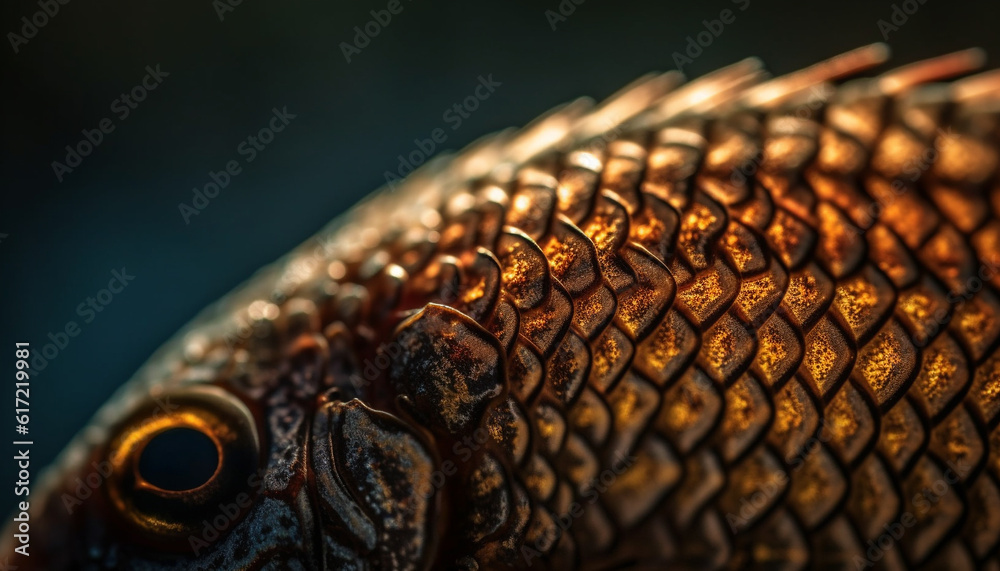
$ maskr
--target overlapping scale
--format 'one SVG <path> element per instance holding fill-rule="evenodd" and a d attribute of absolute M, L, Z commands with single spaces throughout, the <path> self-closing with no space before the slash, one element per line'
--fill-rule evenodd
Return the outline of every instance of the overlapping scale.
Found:
<path fill-rule="evenodd" d="M 704 100 L 684 88 L 617 127 L 600 148 L 571 139 L 582 109 L 572 106 L 508 141 L 509 158 L 457 182 L 412 232 L 387 233 L 373 243 L 370 256 L 328 268 L 337 288 L 307 311 L 289 301 L 280 307 L 281 319 L 262 319 L 271 309 L 258 307 L 256 321 L 292 336 L 323 331 L 331 356 L 362 347 L 355 362 L 333 366 L 326 382 L 356 391 L 427 428 L 458 469 L 447 487 L 447 531 L 463 530 L 463 556 L 468 568 L 642 563 L 711 568 L 750 566 L 797 569 L 825 562 L 852 565 L 908 512 L 914 520 L 883 554 L 888 569 L 946 561 L 980 567 L 996 556 L 1000 537 L 1000 317 L 1000 196 L 996 110 L 973 109 L 916 88 L 893 91 L 897 76 L 850 82 L 810 100 L 802 95 L 817 82 L 797 76 L 759 85 L 742 99 L 720 95 L 757 79 L 751 62 L 702 81 L 717 92 Z M 560 144 L 531 152 L 541 133 Z M 663 108 L 702 112 L 658 117 Z M 761 100 L 768 105 L 741 107 L 737 102 Z M 391 366 L 380 366 L 377 355 L 390 355 Z"/>

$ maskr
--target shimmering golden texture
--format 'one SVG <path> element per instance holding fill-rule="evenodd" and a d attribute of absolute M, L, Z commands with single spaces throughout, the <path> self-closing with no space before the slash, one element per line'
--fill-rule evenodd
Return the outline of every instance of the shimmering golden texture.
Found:
<path fill-rule="evenodd" d="M 529 259 L 534 247 L 519 237 L 522 254 L 505 255 L 514 238 L 500 240 L 505 288 L 521 310 L 519 343 L 530 342 L 533 351 L 515 349 L 508 373 L 511 388 L 540 384 L 560 395 L 558 407 L 532 401 L 522 390 L 515 393 L 533 425 L 536 455 L 522 462 L 508 453 L 514 478 L 537 503 L 525 541 L 556 566 L 584 553 L 622 562 L 640 552 L 651 560 L 707 567 L 780 561 L 790 568 L 826 561 L 850 562 L 917 501 L 899 490 L 916 490 L 945 475 L 938 462 L 967 471 L 985 456 L 980 429 L 1000 417 L 1000 358 L 987 362 L 1000 336 L 1000 311 L 990 275 L 974 279 L 997 235 L 996 213 L 984 215 L 987 176 L 964 163 L 959 148 L 993 174 L 996 142 L 982 134 L 961 133 L 956 143 L 942 143 L 910 102 L 902 103 L 858 85 L 826 101 L 826 123 L 799 116 L 724 115 L 696 125 L 666 123 L 638 146 L 631 136 L 618 157 L 591 165 L 600 176 L 587 179 L 577 166 L 549 164 L 551 179 L 562 181 L 547 234 L 535 235 L 545 224 L 535 220 L 507 231 L 539 243 L 548 265 Z M 993 553 L 1000 539 L 1000 521 L 979 509 L 963 509 L 958 495 L 968 493 L 1000 505 L 995 483 L 978 478 L 972 488 L 949 486 L 940 504 L 919 515 L 913 537 L 890 546 L 885 559 L 906 567 L 958 550 L 976 562 Z M 594 491 L 585 483 L 626 456 L 632 466 L 609 481 L 597 504 L 573 516 L 566 506 Z M 522 354 L 547 356 L 550 346 L 573 348 L 571 361 L 548 360 L 542 378 L 523 366 Z M 566 292 L 572 297 L 571 326 L 543 340 L 534 332 L 536 319 L 552 330 L 565 319 L 552 303 Z M 529 542 L 563 516 L 580 522 L 541 545 Z M 532 210 L 528 193 L 513 194 L 514 222 Z M 587 378 L 566 397 L 564 372 L 583 369 Z M 947 539 L 965 518 L 973 541 L 969 547 Z M 953 145 L 933 164 L 918 166 L 935 143 Z M 648 544 L 608 540 L 616 533 L 647 538 Z M 549 212 L 551 201 L 547 192 L 538 210 Z M 500 449 L 514 445 L 494 431 Z M 487 539 L 479 554 L 497 553 Z M 900 118 L 884 111 L 900 104 Z"/>
<path fill-rule="evenodd" d="M 522 461 L 523 437 L 495 429 L 491 433 L 535 506 L 523 540 L 545 560 L 570 562 L 572 553 L 602 554 L 609 562 L 627 559 L 634 543 L 608 541 L 617 531 L 649 538 L 645 556 L 699 566 L 781 561 L 793 567 L 820 557 L 847 562 L 913 504 L 914 496 L 899 495 L 898 486 L 922 486 L 923 478 L 944 476 L 929 459 L 971 467 L 983 457 L 977 422 L 994 422 L 1000 412 L 1000 359 L 984 362 L 1000 335 L 1000 313 L 989 275 L 973 281 L 998 233 L 979 195 L 995 165 L 995 141 L 965 132 L 943 143 L 909 102 L 902 103 L 858 86 L 826 101 L 826 124 L 798 116 L 724 115 L 693 126 L 683 122 L 658 127 L 645 146 L 628 137 L 602 164 L 597 160 L 532 167 L 531 180 L 556 181 L 514 191 L 498 248 L 504 290 L 520 312 L 518 339 L 509 361 L 508 382 L 518 402 L 502 409 L 526 411 L 536 453 Z M 886 559 L 912 565 L 962 545 L 944 540 L 963 517 L 998 530 L 976 528 L 973 558 L 983 558 L 1000 540 L 1000 521 L 944 500 L 933 518 L 922 513 L 913 539 L 891 546 Z M 572 516 L 567 506 L 595 491 L 585 482 L 627 457 L 632 466 L 609 482 L 597 505 Z M 579 524 L 541 544 L 532 542 L 563 517 L 579 517 Z M 483 562 L 503 550 L 478 536 Z M 999 495 L 991 481 L 974 489 L 987 500 Z M 933 145 L 942 145 L 938 163 L 921 165 Z M 538 387 L 557 398 L 550 404 L 535 401 Z M 901 118 L 886 121 L 885 109 L 898 104 Z M 933 193 L 915 185 L 914 171 Z"/>
<path fill-rule="evenodd" d="M 108 464 L 108 473 L 102 475 L 106 480 L 108 497 L 117 516 L 129 520 L 140 533 L 168 544 L 183 544 L 187 536 L 199 529 L 201 518 L 212 513 L 211 503 L 227 497 L 234 488 L 245 492 L 244 472 L 253 469 L 257 461 L 259 441 L 250 413 L 243 404 L 214 387 L 198 387 L 187 391 L 161 394 L 162 401 L 171 403 L 169 407 L 140 409 L 124 422 L 121 429 L 114 435 L 103 452 Z M 195 430 L 208 437 L 216 449 L 218 462 L 210 477 L 195 488 L 186 490 L 164 489 L 146 480 L 140 468 L 140 458 L 149 442 L 159 434 L 178 428 Z M 240 513 L 236 510 L 231 517 L 235 518 Z"/>
<path fill-rule="evenodd" d="M 300 379 L 298 398 L 320 382 L 335 404 L 347 393 L 401 418 L 398 425 L 428 440 L 453 471 L 435 492 L 446 517 L 416 540 L 435 547 L 434 565 L 468 570 L 534 566 L 541 568 L 743 568 L 866 567 L 874 544 L 886 568 L 995 566 L 1000 543 L 1000 259 L 1000 186 L 997 182 L 999 106 L 951 97 L 981 84 L 962 84 L 945 93 L 919 84 L 946 69 L 965 71 L 965 59 L 939 61 L 834 87 L 826 82 L 882 59 L 880 48 L 869 47 L 784 78 L 761 83 L 756 62 L 745 61 L 668 94 L 645 82 L 609 105 L 621 115 L 610 144 L 592 147 L 594 117 L 572 106 L 507 139 L 498 139 L 459 156 L 449 168 L 408 178 L 408 203 L 387 211 L 368 209 L 350 220 L 312 282 L 307 271 L 281 274 L 290 301 L 252 305 L 239 318 L 268 326 L 260 335 L 237 342 L 244 374 L 219 383 L 257 396 Z M 327 494 L 320 522 L 329 559 L 358 544 L 375 554 L 374 523 L 346 539 L 335 499 Z M 301 354 L 319 351 L 319 380 L 303 381 Z M 370 513 L 401 518 L 388 504 Z"/>

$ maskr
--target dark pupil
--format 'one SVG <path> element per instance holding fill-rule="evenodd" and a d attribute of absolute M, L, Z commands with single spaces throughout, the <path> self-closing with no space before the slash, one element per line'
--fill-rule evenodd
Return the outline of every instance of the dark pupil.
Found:
<path fill-rule="evenodd" d="M 189 490 L 201 486 L 209 480 L 215 471 L 219 461 L 217 450 L 212 440 L 200 431 L 188 428 L 173 428 L 154 436 L 147 444 L 141 453 L 138 466 L 141 476 L 150 484 L 164 490 L 173 491 Z"/>

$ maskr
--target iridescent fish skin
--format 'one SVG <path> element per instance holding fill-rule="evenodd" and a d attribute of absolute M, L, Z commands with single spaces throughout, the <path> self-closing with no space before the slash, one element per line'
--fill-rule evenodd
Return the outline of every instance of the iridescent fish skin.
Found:
<path fill-rule="evenodd" d="M 676 74 L 646 77 L 599 107 L 575 101 L 518 132 L 501 133 L 414 173 L 397 189 L 380 192 L 204 313 L 150 360 L 78 437 L 32 496 L 32 556 L 14 555 L 10 528 L 3 535 L 5 557 L 22 569 L 290 569 L 695 568 L 996 568 L 1000 533 L 1000 75 L 986 74 L 948 83 L 929 83 L 974 69 L 977 52 L 953 54 L 874 77 L 831 83 L 884 60 L 884 46 L 868 46 L 780 79 L 768 80 L 752 59 L 684 85 Z M 136 460 L 150 439 L 180 426 L 211 436 L 223 458 L 212 479 L 194 490 L 170 493 L 146 482 Z M 96 472 L 100 484 L 81 493 L 79 484 Z"/>

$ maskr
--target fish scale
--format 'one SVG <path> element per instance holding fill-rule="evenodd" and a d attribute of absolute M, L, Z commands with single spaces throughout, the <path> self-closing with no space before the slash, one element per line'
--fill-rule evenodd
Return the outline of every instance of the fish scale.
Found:
<path fill-rule="evenodd" d="M 921 134 L 906 114 L 928 113 L 923 106 L 860 87 L 817 110 L 814 118 L 750 112 L 637 134 L 611 143 L 587 186 L 575 184 L 579 174 L 557 159 L 540 177 L 535 166 L 515 175 L 499 248 L 502 276 L 497 295 L 511 294 L 522 324 L 507 357 L 521 364 L 508 370 L 507 385 L 518 388 L 541 366 L 545 372 L 532 391 L 514 393 L 484 417 L 498 437 L 472 473 L 492 469 L 508 503 L 526 495 L 531 509 L 499 511 L 495 493 L 458 517 L 492 521 L 493 540 L 472 534 L 483 562 L 579 564 L 672 560 L 693 565 L 850 563 L 905 509 L 906 491 L 894 498 L 898 509 L 874 509 L 893 487 L 917 490 L 944 477 L 942 467 L 963 465 L 965 474 L 884 558 L 896 565 L 923 563 L 934 551 L 971 562 L 990 556 L 1000 529 L 963 507 L 974 499 L 996 498 L 995 474 L 986 473 L 986 430 L 992 419 L 982 411 L 983 392 L 972 390 L 973 377 L 998 337 L 996 295 L 974 284 L 976 261 L 995 251 L 968 246 L 985 217 L 969 224 L 975 192 L 987 197 L 992 171 L 971 178 L 953 163 L 961 153 L 941 150 L 933 172 L 885 198 L 868 188 L 891 187 L 928 148 L 975 147 L 995 169 L 995 133 Z M 909 266 L 913 276 L 940 284 L 937 303 L 955 314 L 929 323 L 896 303 L 909 284 L 891 279 L 896 265 Z M 909 450 L 880 429 L 880 417 L 908 409 L 914 417 L 896 430 L 924 432 L 923 442 Z M 584 499 L 602 469 L 627 454 L 635 463 L 592 503 Z M 596 303 L 612 307 L 600 327 L 565 326 Z M 966 203 L 935 209 L 932 187 L 947 186 Z M 780 490 L 769 490 L 766 506 L 755 505 L 771 474 L 785 474 Z M 823 187 L 853 186 L 854 204 L 838 201 Z M 957 532 L 966 522 L 977 534 L 970 550 Z M 871 169 L 845 164 L 850 153 L 870 157 Z M 762 152 L 753 177 L 732 175 Z M 897 471 L 885 465 L 885 457 L 910 456 Z M 678 338 L 677 319 L 687 322 L 691 343 Z M 896 259 L 879 242 L 901 239 Z M 593 300 L 598 287 L 612 294 L 607 302 Z M 934 220 L 915 234 L 910 220 Z M 827 149 L 827 138 L 857 149 Z M 567 511 L 574 500 L 584 505 L 582 516 Z M 679 363 L 670 374 L 660 374 L 668 360 Z M 961 296 L 962 303 L 942 299 L 945 291 Z M 515 455 L 518 438 L 533 443 Z M 861 119 L 870 133 L 849 130 Z M 569 517 L 571 525 L 560 531 L 556 521 Z M 683 163 L 656 162 L 683 154 Z M 921 326 L 934 332 L 912 338 Z M 984 372 L 979 383 L 998 382 Z M 557 194 L 563 207 L 552 211 Z"/>
<path fill-rule="evenodd" d="M 201 556 L 178 549 L 150 556 L 125 543 L 128 523 L 100 523 L 87 539 L 73 539 L 95 512 L 65 522 L 63 567 L 87 557 L 109 568 L 128 562 L 147 568 L 301 567 L 348 568 L 715 568 L 1000 568 L 1000 182 L 997 178 L 1000 120 L 995 73 L 944 84 L 930 82 L 969 71 L 975 56 L 966 51 L 835 86 L 829 82 L 883 61 L 885 48 L 873 45 L 771 81 L 751 59 L 682 86 L 676 74 L 645 78 L 598 107 L 573 102 L 522 130 L 485 139 L 463 153 L 420 169 L 393 192 L 381 193 L 216 306 L 145 367 L 77 442 L 47 479 L 50 498 L 67 489 L 81 457 L 102 459 L 113 435 L 130 429 L 115 410 L 138 406 L 152 389 L 175 390 L 206 383 L 225 389 L 262 418 L 261 468 L 266 475 L 253 508 Z M 286 531 L 301 528 L 297 538 L 254 532 L 261 549 L 251 560 L 239 555 L 239 539 L 279 515 Z M 40 516 L 55 519 L 62 505 L 50 499 Z"/>

